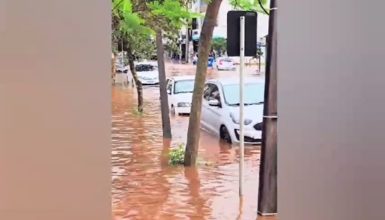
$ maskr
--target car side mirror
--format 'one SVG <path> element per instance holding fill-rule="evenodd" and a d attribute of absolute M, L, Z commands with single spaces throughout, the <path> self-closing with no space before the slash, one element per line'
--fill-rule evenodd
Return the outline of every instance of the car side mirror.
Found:
<path fill-rule="evenodd" d="M 212 99 L 208 101 L 209 106 L 211 106 L 220 107 L 220 103 L 219 100 L 215 99 Z"/>
<path fill-rule="evenodd" d="M 168 88 L 167 92 L 170 96 L 171 94 L 171 90 L 169 89 Z"/>

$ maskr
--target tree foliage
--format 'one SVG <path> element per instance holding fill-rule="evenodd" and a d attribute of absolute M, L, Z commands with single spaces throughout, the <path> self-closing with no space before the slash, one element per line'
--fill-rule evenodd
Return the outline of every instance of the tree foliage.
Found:
<path fill-rule="evenodd" d="M 113 0 L 112 5 L 113 9 L 112 13 L 113 19 L 112 36 L 112 40 L 113 50 L 118 51 L 119 49 L 122 50 L 128 45 L 130 46 L 135 57 L 139 59 L 147 59 L 151 57 L 155 51 L 154 40 L 154 31 L 150 28 L 146 26 L 145 22 L 139 15 L 139 14 L 133 11 L 133 5 L 131 0 Z"/>
<path fill-rule="evenodd" d="M 169 164 L 174 165 L 183 165 L 184 163 L 185 146 L 182 144 L 177 147 L 179 148 L 172 149 L 169 153 Z"/>
<path fill-rule="evenodd" d="M 230 4 L 234 6 L 238 9 L 254 11 L 256 11 L 259 13 L 266 14 L 265 9 L 268 13 L 269 4 L 269 0 L 230 0 Z M 261 6 L 262 4 L 262 8 Z"/>
<path fill-rule="evenodd" d="M 184 24 L 186 19 L 190 18 L 190 14 L 187 8 L 182 5 L 181 2 L 174 0 L 165 0 L 161 3 L 160 1 L 154 1 L 149 4 L 149 8 L 150 8 L 153 15 L 157 18 L 155 24 L 163 20 L 165 26 L 162 28 L 166 28 L 171 27 L 179 29 Z"/>
<path fill-rule="evenodd" d="M 187 21 L 195 17 L 200 17 L 200 14 L 190 12 L 187 7 L 189 1 L 183 0 L 149 0 L 145 1 L 141 0 L 132 0 L 134 3 L 134 7 L 138 12 L 139 16 L 144 20 L 146 25 L 154 31 L 162 31 L 164 40 L 166 43 L 165 47 L 175 51 L 178 49 L 176 45 L 177 45 L 180 34 L 181 27 L 188 25 Z"/>
<path fill-rule="evenodd" d="M 219 52 L 224 53 L 226 51 L 227 47 L 227 40 L 225 38 L 221 37 L 219 38 L 213 38 L 212 43 L 212 48 L 217 51 L 221 51 Z"/>

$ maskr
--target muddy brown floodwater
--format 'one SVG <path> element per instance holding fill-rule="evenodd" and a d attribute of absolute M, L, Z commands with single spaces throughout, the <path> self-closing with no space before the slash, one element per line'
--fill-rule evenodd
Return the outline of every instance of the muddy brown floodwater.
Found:
<path fill-rule="evenodd" d="M 145 111 L 142 117 L 135 112 L 136 100 L 135 90 L 131 87 L 127 88 L 117 86 L 112 88 L 112 204 L 114 220 L 173 220 L 194 219 L 199 220 L 204 219 L 227 220 L 257 220 L 258 182 L 260 150 L 260 146 L 245 146 L 245 178 L 244 189 L 245 195 L 241 203 L 238 196 L 238 147 L 228 145 L 202 131 L 199 152 L 200 165 L 195 168 L 176 167 L 168 165 L 168 159 L 167 154 L 170 149 L 186 141 L 186 137 L 188 122 L 188 117 L 171 117 L 173 141 L 162 139 L 159 97 L 159 87 L 148 87 L 144 88 Z"/>

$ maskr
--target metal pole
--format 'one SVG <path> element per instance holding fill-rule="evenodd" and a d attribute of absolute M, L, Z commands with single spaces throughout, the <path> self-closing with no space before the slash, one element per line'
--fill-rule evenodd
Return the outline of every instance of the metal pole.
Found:
<path fill-rule="evenodd" d="M 186 53 L 185 58 L 186 64 L 190 63 L 189 62 L 189 47 L 190 43 L 189 38 L 189 31 L 190 23 L 190 19 L 187 19 L 186 32 L 186 42 L 185 46 L 186 48 L 185 55 Z M 188 3 L 186 7 L 186 10 L 189 11 L 190 5 L 192 3 Z"/>
<path fill-rule="evenodd" d="M 239 120 L 240 128 L 240 154 L 239 175 L 239 196 L 242 197 L 243 195 L 243 185 L 244 177 L 243 173 L 244 165 L 244 114 L 244 96 L 243 92 L 244 82 L 244 57 L 245 49 L 244 51 L 245 39 L 245 17 L 241 15 L 240 20 L 240 87 L 239 85 L 240 91 L 240 112 L 239 116 L 240 116 Z"/>
<path fill-rule="evenodd" d="M 260 172 L 259 177 L 258 210 L 258 214 L 263 216 L 276 215 L 277 213 L 277 122 L 278 118 L 277 113 L 277 25 L 276 14 L 277 16 L 276 0 L 271 0 L 270 3 L 269 28 L 269 32 L 266 45 L 267 47 L 265 73 L 265 85 L 264 114 L 262 135 L 261 158 Z"/>
<path fill-rule="evenodd" d="M 189 28 L 187 25 L 186 36 L 185 51 L 185 60 L 186 64 L 189 63 Z"/>
<path fill-rule="evenodd" d="M 183 42 L 182 33 L 181 35 L 181 39 L 179 49 L 180 49 L 179 58 L 179 63 L 182 63 L 182 57 L 183 51 L 182 46 Z"/>
<path fill-rule="evenodd" d="M 123 43 L 123 39 L 121 39 L 121 57 L 119 57 L 120 64 L 123 65 L 124 68 L 124 54 Z"/>

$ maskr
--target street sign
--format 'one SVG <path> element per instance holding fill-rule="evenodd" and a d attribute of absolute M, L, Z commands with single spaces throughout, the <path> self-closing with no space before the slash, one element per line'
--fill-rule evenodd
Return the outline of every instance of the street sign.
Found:
<path fill-rule="evenodd" d="M 239 175 L 239 195 L 241 199 L 243 197 L 244 167 L 244 93 L 243 89 L 244 87 L 244 74 L 245 56 L 255 56 L 257 52 L 257 13 L 250 11 L 229 11 L 227 15 L 227 52 L 228 56 L 240 56 L 240 66 L 239 73 L 240 79 L 239 83 L 240 111 L 239 117 L 240 127 L 240 139 L 239 137 L 240 145 L 240 152 Z"/>
<path fill-rule="evenodd" d="M 228 56 L 240 56 L 239 82 L 240 112 L 239 116 L 240 132 L 239 138 L 240 144 L 239 183 L 239 195 L 241 199 L 243 196 L 244 168 L 244 90 L 243 92 L 244 84 L 244 74 L 245 56 L 255 56 L 257 51 L 257 16 L 256 12 L 246 11 L 229 11 L 227 15 L 227 52 Z"/>
<path fill-rule="evenodd" d="M 256 44 L 257 46 L 257 13 L 252 11 L 229 11 L 227 14 L 227 52 L 228 56 L 240 56 L 240 32 L 241 30 L 240 19 L 243 15 L 245 18 L 245 31 L 244 36 L 245 56 L 255 56 L 257 51 Z"/>

